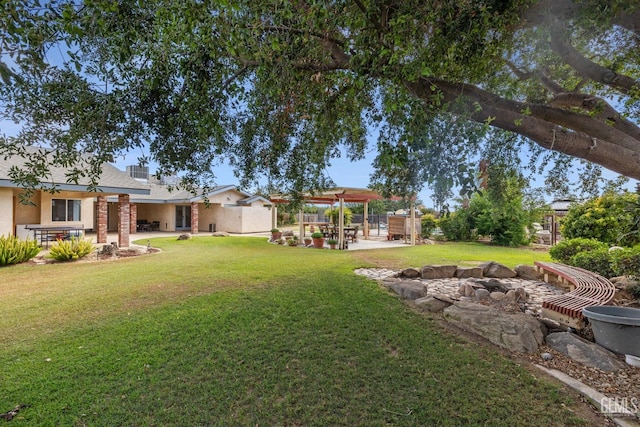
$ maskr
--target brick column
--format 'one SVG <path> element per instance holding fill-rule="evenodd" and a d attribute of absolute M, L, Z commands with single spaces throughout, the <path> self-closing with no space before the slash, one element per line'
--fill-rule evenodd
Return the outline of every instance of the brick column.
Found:
<path fill-rule="evenodd" d="M 118 197 L 118 243 L 119 247 L 129 247 L 130 227 L 129 225 L 130 221 L 130 212 L 129 195 L 125 194 L 120 194 Z"/>
<path fill-rule="evenodd" d="M 130 211 L 129 216 L 130 220 L 129 229 L 130 234 L 135 234 L 137 231 L 137 205 L 134 203 L 130 203 Z"/>
<path fill-rule="evenodd" d="M 195 202 L 191 202 L 191 233 L 193 234 L 197 234 L 199 230 L 199 217 L 198 208 L 199 204 Z"/>
<path fill-rule="evenodd" d="M 104 196 L 97 196 L 97 216 L 96 233 L 97 231 L 96 242 L 99 243 L 107 243 L 108 219 L 108 207 L 107 198 Z"/>

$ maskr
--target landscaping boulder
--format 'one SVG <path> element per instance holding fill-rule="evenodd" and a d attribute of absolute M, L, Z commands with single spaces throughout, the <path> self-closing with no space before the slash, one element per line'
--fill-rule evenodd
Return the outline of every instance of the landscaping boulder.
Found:
<path fill-rule="evenodd" d="M 421 274 L 417 269 L 413 268 L 405 268 L 400 274 L 401 277 L 409 278 L 411 279 L 420 278 Z"/>
<path fill-rule="evenodd" d="M 385 286 L 397 293 L 401 298 L 411 300 L 416 300 L 427 296 L 427 285 L 422 283 L 418 281 L 399 280 L 397 281 L 390 281 L 384 282 Z"/>
<path fill-rule="evenodd" d="M 512 278 L 516 277 L 517 273 L 513 270 L 509 268 L 502 264 L 492 261 L 479 265 L 483 268 L 483 276 L 489 278 Z"/>
<path fill-rule="evenodd" d="M 428 265 L 422 267 L 421 274 L 422 279 L 429 279 L 427 280 L 436 279 L 440 279 L 453 278 L 456 271 L 457 267 L 456 265 Z"/>
<path fill-rule="evenodd" d="M 601 346 L 586 340 L 574 334 L 567 332 L 559 332 L 550 334 L 546 337 L 546 341 L 549 346 L 557 351 L 586 366 L 592 367 L 611 372 L 627 368 L 626 364 L 618 358 L 615 354 Z"/>
<path fill-rule="evenodd" d="M 480 267 L 472 267 L 468 268 L 458 267 L 454 273 L 454 277 L 459 278 L 483 278 L 483 269 Z"/>
<path fill-rule="evenodd" d="M 535 266 L 525 265 L 517 265 L 514 270 L 517 274 L 517 277 L 527 280 L 537 280 L 537 281 L 541 280 L 543 275 L 537 270 Z"/>
<path fill-rule="evenodd" d="M 490 298 L 495 301 L 503 301 L 508 298 L 507 297 L 505 293 L 497 291 L 495 291 L 490 293 Z"/>
<path fill-rule="evenodd" d="M 217 231 L 212 234 L 213 237 L 227 237 L 230 235 L 227 232 L 223 231 Z"/>
<path fill-rule="evenodd" d="M 511 286 L 500 281 L 501 280 L 494 279 L 484 280 L 472 279 L 470 281 L 477 285 L 481 286 L 486 289 L 490 292 L 501 292 L 505 293 L 512 288 Z"/>
<path fill-rule="evenodd" d="M 453 304 L 454 301 L 446 296 L 442 295 L 434 295 L 421 298 L 414 301 L 415 306 L 419 309 L 423 311 L 434 313 L 441 312 L 446 308 Z"/>
<path fill-rule="evenodd" d="M 191 239 L 191 235 L 189 234 L 182 234 L 176 239 L 179 240 L 187 240 Z"/>
<path fill-rule="evenodd" d="M 528 299 L 528 295 L 525 289 L 521 287 L 517 287 L 519 288 L 508 290 L 505 295 L 506 295 L 508 301 L 514 303 L 526 303 Z"/>
<path fill-rule="evenodd" d="M 463 282 L 465 283 L 460 284 L 458 291 L 459 295 L 466 297 L 471 297 L 475 295 L 476 288 L 473 287 L 472 284 L 468 282 Z"/>
<path fill-rule="evenodd" d="M 463 329 L 481 336 L 493 343 L 514 352 L 521 353 L 535 353 L 543 342 L 546 329 L 541 323 L 531 316 L 521 313 L 507 313 L 489 306 L 462 301 L 458 301 L 443 311 L 445 319 Z"/>
<path fill-rule="evenodd" d="M 475 292 L 474 299 L 479 302 L 483 301 L 487 301 L 490 297 L 490 292 L 486 289 L 482 288 L 484 289 L 476 289 Z"/>

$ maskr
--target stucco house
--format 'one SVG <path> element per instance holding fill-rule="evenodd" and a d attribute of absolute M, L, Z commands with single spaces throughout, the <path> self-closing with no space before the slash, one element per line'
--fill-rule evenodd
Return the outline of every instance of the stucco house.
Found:
<path fill-rule="evenodd" d="M 196 196 L 184 190 L 169 191 L 169 186 L 146 179 L 134 178 L 129 171 L 125 172 L 110 164 L 104 164 L 96 192 L 87 192 L 88 180 L 70 184 L 66 182 L 65 168 L 52 166 L 50 176 L 41 182 L 41 190 L 36 191 L 29 204 L 20 203 L 19 193 L 24 190 L 11 181 L 9 171 L 12 166 L 21 166 L 25 160 L 19 157 L 10 157 L 0 163 L 0 235 L 25 237 L 32 236 L 41 237 L 46 230 L 54 235 L 60 231 L 78 230 L 95 232 L 97 243 L 107 243 L 107 232 L 118 231 L 118 245 L 124 247 L 129 246 L 130 235 L 147 230 L 205 232 L 220 230 L 235 233 L 267 231 L 271 228 L 271 202 L 266 199 L 243 192 L 231 185 L 216 187 L 205 196 Z M 53 194 L 47 188 L 56 188 Z"/>
<path fill-rule="evenodd" d="M 152 231 L 188 231 L 192 233 L 222 231 L 233 233 L 246 233 L 270 231 L 272 202 L 264 198 L 244 192 L 231 185 L 216 186 L 204 195 L 195 195 L 188 191 L 176 188 L 165 183 L 156 181 L 150 178 L 145 168 L 135 167 L 128 167 L 128 172 L 132 174 L 150 190 L 149 194 L 133 194 L 130 199 L 132 214 L 136 219 L 137 232 Z M 114 197 L 109 197 L 109 218 L 115 217 L 118 200 Z M 109 220 L 109 228 L 112 229 L 117 225 L 117 221 Z"/>
<path fill-rule="evenodd" d="M 40 181 L 40 187 L 30 199 L 28 204 L 22 203 L 19 196 L 24 190 L 11 180 L 9 172 L 12 166 L 22 167 L 26 159 L 16 156 L 0 159 L 0 235 L 25 237 L 30 236 L 42 237 L 45 232 L 54 234 L 60 231 L 74 230 L 83 232 L 89 230 L 97 232 L 97 243 L 106 243 L 107 237 L 106 208 L 107 204 L 106 196 L 115 196 L 118 200 L 119 218 L 117 226 L 120 246 L 128 246 L 131 219 L 129 213 L 129 196 L 134 195 L 145 195 L 150 193 L 149 188 L 113 166 L 109 164 L 104 164 L 96 191 L 88 192 L 89 180 L 81 178 L 77 183 L 68 183 L 66 176 L 67 169 L 63 167 L 50 167 L 50 175 Z M 34 152 L 40 148 L 28 147 L 27 152 Z M 54 192 L 47 191 L 55 188 Z"/>

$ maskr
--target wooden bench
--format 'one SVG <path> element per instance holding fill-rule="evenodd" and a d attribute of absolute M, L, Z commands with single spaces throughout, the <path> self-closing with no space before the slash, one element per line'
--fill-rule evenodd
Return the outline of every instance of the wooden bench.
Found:
<path fill-rule="evenodd" d="M 568 288 L 569 292 L 565 294 L 553 297 L 543 301 L 542 310 L 543 315 L 571 327 L 578 329 L 584 328 L 586 322 L 582 312 L 583 308 L 595 305 L 606 305 L 614 298 L 616 289 L 614 285 L 607 279 L 595 273 L 580 268 L 552 262 L 534 262 L 537 268 L 544 276 L 544 281 L 548 283 L 550 274 L 556 277 L 560 284 Z"/>

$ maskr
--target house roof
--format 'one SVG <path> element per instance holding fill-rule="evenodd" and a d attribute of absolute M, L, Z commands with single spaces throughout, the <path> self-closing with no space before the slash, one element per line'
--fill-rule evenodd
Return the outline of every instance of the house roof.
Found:
<path fill-rule="evenodd" d="M 261 196 L 254 195 L 246 198 L 238 201 L 238 204 L 243 205 L 248 205 L 257 201 L 261 201 L 266 205 L 272 205 L 271 201 Z"/>
<path fill-rule="evenodd" d="M 121 171 L 114 166 L 105 162 L 102 166 L 102 171 L 98 183 L 97 190 L 102 193 L 131 194 L 149 194 L 149 190 L 147 186 L 132 178 L 125 172 Z M 78 183 L 69 183 L 66 176 L 67 168 L 60 166 L 50 166 L 50 174 L 46 177 L 42 178 L 40 182 L 43 187 L 55 187 L 60 190 L 77 191 L 86 192 L 90 182 L 89 178 L 85 177 L 80 177 Z M 0 162 L 0 187 L 19 188 L 21 187 L 11 180 L 9 173 L 12 166 L 21 167 L 25 165 L 26 159 L 20 156 L 11 156 Z M 37 147 L 26 147 L 26 152 L 35 154 L 41 149 Z"/>
<path fill-rule="evenodd" d="M 234 191 L 246 197 L 237 201 L 239 205 L 247 205 L 260 200 L 266 204 L 271 205 L 270 201 L 260 196 L 253 195 L 237 189 L 234 185 L 223 185 L 214 187 L 204 195 L 195 195 L 189 191 L 175 187 L 169 191 L 169 186 L 161 184 L 147 183 L 144 184 L 151 192 L 147 195 L 138 195 L 130 198 L 130 202 L 137 203 L 154 203 L 158 204 L 171 203 L 188 203 L 197 202 L 207 198 L 211 198 L 216 195 L 230 191 Z"/>
<path fill-rule="evenodd" d="M 573 203 L 573 200 L 567 199 L 563 199 L 561 200 L 554 200 L 551 204 L 550 206 L 552 210 L 557 211 L 568 211 L 570 204 Z"/>

